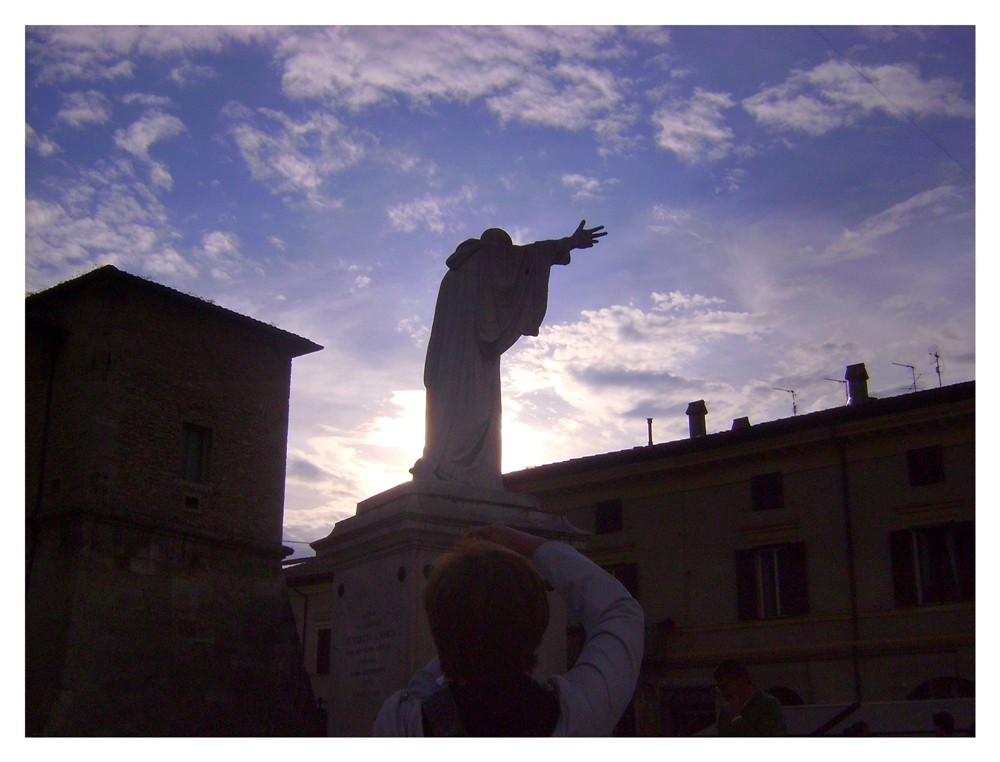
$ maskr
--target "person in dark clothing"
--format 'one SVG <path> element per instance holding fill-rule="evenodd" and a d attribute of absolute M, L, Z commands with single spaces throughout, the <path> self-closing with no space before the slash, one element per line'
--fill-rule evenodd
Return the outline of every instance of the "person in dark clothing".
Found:
<path fill-rule="evenodd" d="M 780 702 L 775 697 L 755 687 L 745 664 L 735 660 L 728 660 L 719 665 L 714 674 L 721 705 L 717 725 L 718 736 L 787 736 L 787 728 Z"/>

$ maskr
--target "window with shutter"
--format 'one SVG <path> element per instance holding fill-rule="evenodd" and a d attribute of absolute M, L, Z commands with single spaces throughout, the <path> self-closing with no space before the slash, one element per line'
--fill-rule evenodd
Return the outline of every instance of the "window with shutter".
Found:
<path fill-rule="evenodd" d="M 765 547 L 737 550 L 735 556 L 737 580 L 737 598 L 739 618 L 743 621 L 804 615 L 808 613 L 808 594 L 806 552 L 804 543 L 798 542 Z"/>
<path fill-rule="evenodd" d="M 975 543 L 974 520 L 898 530 L 890 533 L 889 540 L 894 595 L 896 607 L 971 601 L 975 600 Z"/>

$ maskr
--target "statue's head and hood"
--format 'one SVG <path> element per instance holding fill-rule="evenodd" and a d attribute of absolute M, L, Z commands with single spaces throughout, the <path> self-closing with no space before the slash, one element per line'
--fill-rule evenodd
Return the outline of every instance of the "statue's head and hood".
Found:
<path fill-rule="evenodd" d="M 491 247 L 510 249 L 513 245 L 510 235 L 501 228 L 491 228 L 484 231 L 480 238 L 472 238 L 462 242 L 448 259 L 446 263 L 449 269 L 455 270 L 459 268 L 472 256 L 482 248 Z"/>

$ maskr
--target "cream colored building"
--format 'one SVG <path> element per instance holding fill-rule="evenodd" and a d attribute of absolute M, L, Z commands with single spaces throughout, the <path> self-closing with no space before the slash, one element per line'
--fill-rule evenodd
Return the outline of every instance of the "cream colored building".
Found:
<path fill-rule="evenodd" d="M 647 615 L 647 653 L 632 716 L 625 722 L 641 735 L 688 735 L 711 725 L 715 709 L 712 669 L 725 658 L 746 660 L 758 684 L 782 699 L 792 732 L 839 732 L 848 723 L 865 718 L 877 734 L 930 731 L 932 710 L 949 708 L 962 728 L 973 722 L 974 702 L 954 700 L 973 696 L 975 663 L 975 382 L 882 399 L 868 398 L 865 365 L 848 367 L 850 405 L 755 425 L 738 418 L 730 430 L 707 434 L 705 401 L 689 405 L 691 438 L 534 468 L 505 475 L 506 489 L 538 495 L 545 510 L 565 514 L 578 527 L 594 532 L 588 554 L 631 586 Z"/>

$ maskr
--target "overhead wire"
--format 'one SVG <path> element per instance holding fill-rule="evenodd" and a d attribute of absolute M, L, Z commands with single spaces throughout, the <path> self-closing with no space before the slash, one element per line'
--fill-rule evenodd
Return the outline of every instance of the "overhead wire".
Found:
<path fill-rule="evenodd" d="M 863 70 L 856 65 L 816 27 L 812 25 L 811 29 L 844 61 L 849 65 L 905 119 L 963 171 L 975 181 L 975 174 L 953 155 L 938 141 L 889 97 Z"/>

